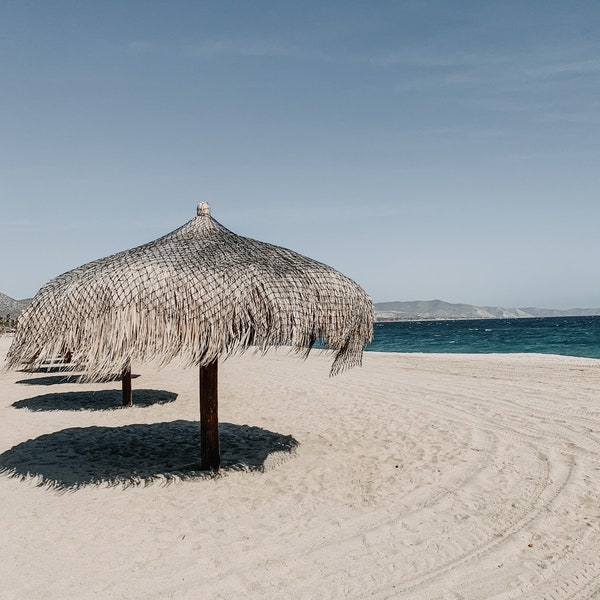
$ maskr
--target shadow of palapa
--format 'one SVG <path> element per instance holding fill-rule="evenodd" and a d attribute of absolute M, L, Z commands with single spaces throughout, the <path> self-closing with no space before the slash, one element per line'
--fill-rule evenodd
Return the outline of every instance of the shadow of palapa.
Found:
<path fill-rule="evenodd" d="M 46 386 L 70 383 L 90 383 L 83 374 L 73 374 L 69 375 L 53 375 L 42 377 L 31 377 L 16 381 L 17 384 L 32 385 L 42 385 Z M 104 383 L 116 381 L 121 379 L 122 375 L 118 374 L 114 374 L 98 380 L 94 380 L 94 383 Z M 140 376 L 136 374 L 132 374 L 130 378 L 134 379 Z"/>
<path fill-rule="evenodd" d="M 69 392 L 44 394 L 14 402 L 12 406 L 18 409 L 26 409 L 37 412 L 42 411 L 52 411 L 65 410 L 69 411 L 86 410 L 101 411 L 122 408 L 122 392 L 118 390 L 97 390 L 95 391 Z M 137 389 L 133 391 L 133 407 L 146 407 L 174 402 L 177 397 L 176 393 L 163 390 Z"/>
<path fill-rule="evenodd" d="M 0 473 L 23 480 L 35 478 L 38 485 L 63 490 L 73 490 L 90 485 L 122 485 L 126 487 L 149 484 L 155 481 L 167 482 L 178 480 L 213 478 L 214 474 L 199 470 L 200 442 L 198 421 L 178 421 L 148 424 L 135 424 L 119 427 L 98 427 L 69 428 L 20 443 L 0 455 Z M 265 471 L 267 466 L 281 461 L 293 454 L 299 443 L 293 437 L 246 425 L 221 423 L 219 427 L 221 450 L 221 468 L 218 477 L 230 471 Z"/>

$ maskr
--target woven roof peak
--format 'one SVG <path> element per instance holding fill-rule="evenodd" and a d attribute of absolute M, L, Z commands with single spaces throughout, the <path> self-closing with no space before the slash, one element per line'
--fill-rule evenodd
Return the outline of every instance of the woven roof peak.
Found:
<path fill-rule="evenodd" d="M 197 207 L 197 215 L 200 216 L 210 216 L 210 204 L 206 202 L 200 202 Z"/>

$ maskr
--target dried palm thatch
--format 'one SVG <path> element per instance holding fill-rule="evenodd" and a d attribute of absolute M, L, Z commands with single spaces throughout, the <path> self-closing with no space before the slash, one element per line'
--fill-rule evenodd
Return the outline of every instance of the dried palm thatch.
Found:
<path fill-rule="evenodd" d="M 264 351 L 273 346 L 286 345 L 299 352 L 308 353 L 317 339 L 321 339 L 326 347 L 335 350 L 331 375 L 361 363 L 363 347 L 372 337 L 373 309 L 371 300 L 357 284 L 330 267 L 284 248 L 235 235 L 212 218 L 208 204 L 202 202 L 198 207 L 198 216 L 177 230 L 155 241 L 84 265 L 57 277 L 42 287 L 19 320 L 15 339 L 9 351 L 7 368 L 39 367 L 42 361 L 55 358 L 67 349 L 73 350 L 71 368 L 84 370 L 90 382 L 124 371 L 131 362 L 157 360 L 163 365 L 178 357 L 186 366 L 212 364 L 219 356 L 227 356 L 254 346 Z"/>

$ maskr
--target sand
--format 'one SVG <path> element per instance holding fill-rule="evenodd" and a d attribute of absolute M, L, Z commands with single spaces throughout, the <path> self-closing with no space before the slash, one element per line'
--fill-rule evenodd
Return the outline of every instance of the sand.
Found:
<path fill-rule="evenodd" d="M 119 408 L 119 382 L 86 384 L 65 373 L 0 373 L 0 495 L 1 501 L 0 598 L 258 598 L 587 599 L 600 597 L 600 360 L 539 355 L 442 355 L 366 353 L 363 367 L 329 379 L 330 357 L 317 354 L 304 361 L 280 352 L 261 357 L 249 354 L 226 361 L 220 367 L 220 413 L 224 467 L 217 479 L 198 472 L 197 372 L 172 365 L 158 372 L 153 366 L 134 365 L 134 409 Z M 0 356 L 4 356 L 11 339 L 0 338 Z"/>

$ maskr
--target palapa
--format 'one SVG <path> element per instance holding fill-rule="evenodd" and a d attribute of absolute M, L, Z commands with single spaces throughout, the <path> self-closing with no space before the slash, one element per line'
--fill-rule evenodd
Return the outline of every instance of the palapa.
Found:
<path fill-rule="evenodd" d="M 177 358 L 187 366 L 200 366 L 201 398 L 201 442 L 202 468 L 218 469 L 217 360 L 253 347 L 263 351 L 274 346 L 285 346 L 307 355 L 317 340 L 335 353 L 330 375 L 361 364 L 363 348 L 371 340 L 373 327 L 373 306 L 370 298 L 355 282 L 328 266 L 287 249 L 234 234 L 211 217 L 208 203 L 199 203 L 196 217 L 180 228 L 154 241 L 81 266 L 57 277 L 42 287 L 19 319 L 15 338 L 9 350 L 7 368 L 39 368 L 45 360 L 58 358 L 67 349 L 71 351 L 71 368 L 84 371 L 89 382 L 119 373 L 124 373 L 124 396 L 130 388 L 130 365 L 136 361 L 157 361 L 163 365 Z"/>

